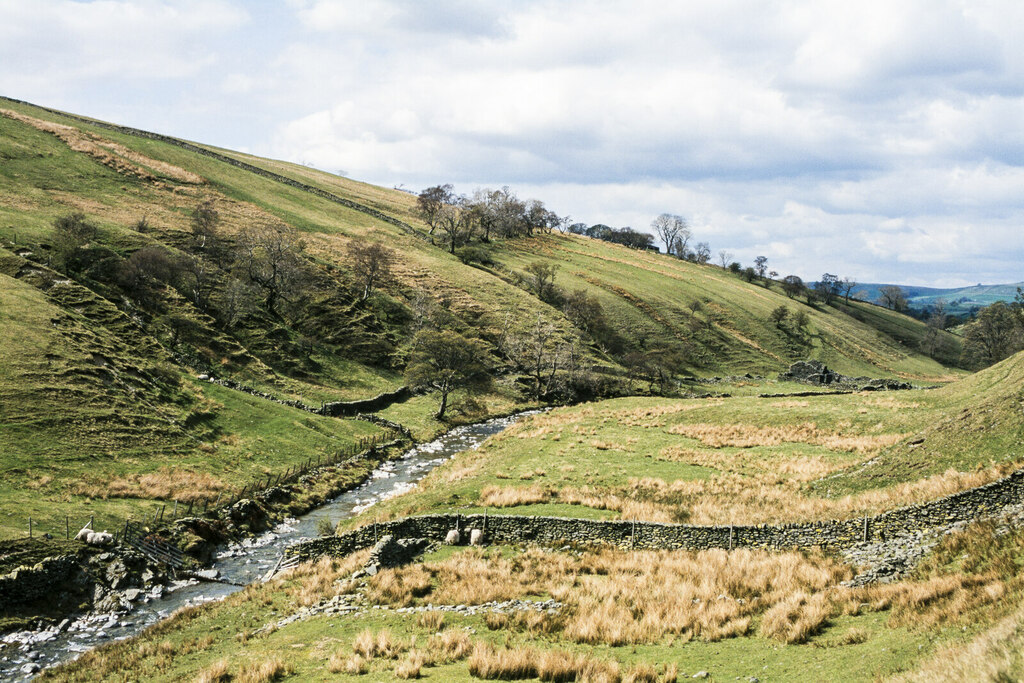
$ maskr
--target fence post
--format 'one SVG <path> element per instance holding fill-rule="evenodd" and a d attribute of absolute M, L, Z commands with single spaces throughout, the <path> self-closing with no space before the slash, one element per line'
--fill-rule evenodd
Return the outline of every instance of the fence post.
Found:
<path fill-rule="evenodd" d="M 89 527 L 91 529 L 95 531 L 94 520 L 94 514 L 90 516 Z"/>
<path fill-rule="evenodd" d="M 66 529 L 66 540 L 70 539 L 69 515 L 66 515 L 66 521 L 65 525 Z"/>
<path fill-rule="evenodd" d="M 159 519 L 158 524 L 162 522 L 164 513 L 166 506 L 167 505 L 162 505 L 160 510 L 159 513 Z"/>
<path fill-rule="evenodd" d="M 732 524 L 730 524 L 729 529 L 729 550 L 732 551 L 734 544 L 734 529 Z"/>
<path fill-rule="evenodd" d="M 172 515 L 172 517 L 176 519 L 177 517 L 178 501 L 176 498 L 174 502 L 174 507 Z"/>
<path fill-rule="evenodd" d="M 29 538 L 31 539 L 33 536 L 33 521 L 31 517 L 28 518 L 29 526 Z"/>

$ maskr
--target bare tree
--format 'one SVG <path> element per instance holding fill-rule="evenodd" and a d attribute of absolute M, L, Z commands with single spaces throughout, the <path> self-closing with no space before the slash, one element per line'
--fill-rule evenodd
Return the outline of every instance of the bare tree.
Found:
<path fill-rule="evenodd" d="M 853 279 L 849 277 L 844 277 L 841 284 L 842 292 L 846 302 L 849 303 L 852 291 L 858 286 L 858 283 Z"/>
<path fill-rule="evenodd" d="M 348 244 L 347 253 L 353 273 L 359 286 L 362 290 L 361 300 L 365 301 L 376 286 L 386 283 L 392 277 L 391 268 L 395 261 L 395 254 L 393 250 L 377 242 L 368 243 L 354 240 Z"/>
<path fill-rule="evenodd" d="M 177 268 L 178 276 L 177 284 L 179 291 L 185 296 L 200 310 L 205 312 L 209 309 L 210 297 L 216 282 L 216 272 L 215 267 L 201 257 L 193 255 L 184 255 L 179 259 Z"/>
<path fill-rule="evenodd" d="M 429 234 L 433 234 L 438 225 L 437 221 L 444 206 L 453 203 L 455 196 L 452 184 L 445 184 L 426 188 L 417 196 L 417 207 L 419 215 L 430 228 Z"/>
<path fill-rule="evenodd" d="M 260 226 L 246 229 L 240 234 L 238 261 L 246 277 L 263 292 L 267 309 L 273 315 L 279 315 L 278 307 L 281 300 L 292 304 L 302 295 L 305 278 L 305 264 L 301 254 L 305 245 L 298 237 L 294 229 L 284 224 Z"/>
<path fill-rule="evenodd" d="M 456 247 L 460 246 L 470 240 L 477 226 L 476 213 L 461 200 L 458 204 L 444 204 L 441 208 L 437 217 L 436 227 L 444 234 L 444 241 L 447 245 L 450 253 L 454 255 Z"/>
<path fill-rule="evenodd" d="M 879 289 L 879 294 L 878 303 L 895 311 L 902 311 L 906 309 L 907 303 L 904 292 L 899 286 L 893 285 L 889 285 Z"/>
<path fill-rule="evenodd" d="M 681 257 L 685 255 L 685 250 L 690 237 L 690 230 L 685 219 L 681 216 L 664 212 L 652 221 L 651 226 L 657 235 L 665 245 L 667 254 L 675 253 Z M 684 253 L 680 255 L 676 250 L 681 242 Z"/>
<path fill-rule="evenodd" d="M 538 401 L 546 394 L 559 368 L 560 355 L 559 350 L 560 346 L 557 335 L 557 328 L 542 316 L 538 315 L 535 322 L 527 330 L 509 331 L 504 335 L 504 350 L 511 360 L 530 375 L 534 384 L 534 396 Z"/>
<path fill-rule="evenodd" d="M 732 252 L 722 249 L 718 253 L 720 263 L 722 268 L 726 269 L 734 256 Z"/>
<path fill-rule="evenodd" d="M 254 302 L 257 298 L 257 294 L 250 285 L 234 277 L 230 277 L 226 285 L 216 299 L 218 317 L 222 324 L 229 328 L 255 309 Z"/>
<path fill-rule="evenodd" d="M 694 249 L 694 259 L 696 263 L 703 264 L 707 263 L 711 256 L 711 252 L 710 245 L 706 242 L 699 242 Z"/>

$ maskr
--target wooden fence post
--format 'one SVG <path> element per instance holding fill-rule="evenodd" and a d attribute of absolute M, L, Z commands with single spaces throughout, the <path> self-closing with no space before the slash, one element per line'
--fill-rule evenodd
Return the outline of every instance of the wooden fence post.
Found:
<path fill-rule="evenodd" d="M 28 518 L 29 526 L 29 538 L 31 539 L 33 536 L 33 521 L 31 517 Z"/>

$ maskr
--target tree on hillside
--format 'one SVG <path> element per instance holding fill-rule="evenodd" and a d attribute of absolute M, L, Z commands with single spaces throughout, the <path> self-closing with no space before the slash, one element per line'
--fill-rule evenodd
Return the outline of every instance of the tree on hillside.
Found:
<path fill-rule="evenodd" d="M 266 308 L 271 315 L 278 315 L 280 302 L 294 303 L 303 293 L 305 281 L 305 264 L 301 253 L 305 247 L 295 230 L 284 224 L 267 224 L 248 228 L 241 233 L 238 244 L 239 250 L 237 263 L 250 282 L 262 291 Z"/>
<path fill-rule="evenodd" d="M 430 329 L 422 329 L 415 336 L 412 343 L 413 350 L 406 371 L 406 379 L 412 387 L 436 390 L 440 395 L 440 405 L 435 417 L 442 420 L 447 409 L 449 397 L 454 391 L 462 389 L 472 391 L 485 389 L 491 382 L 487 360 L 488 354 L 485 346 L 479 340 L 467 338 L 450 330 L 439 331 Z"/>
<path fill-rule="evenodd" d="M 986 367 L 1002 360 L 1024 348 L 1024 330 L 1019 313 L 1012 304 L 999 301 L 981 309 L 974 321 L 965 325 L 962 358 L 971 367 Z"/>
<path fill-rule="evenodd" d="M 770 313 L 769 318 L 771 321 L 775 323 L 776 327 L 782 327 L 782 323 L 790 316 L 790 309 L 784 305 L 779 305 Z"/>
<path fill-rule="evenodd" d="M 754 266 L 756 273 L 759 278 L 764 279 L 766 275 L 767 269 L 767 260 L 768 260 L 766 256 L 757 256 L 754 261 Z"/>
<path fill-rule="evenodd" d="M 899 286 L 889 285 L 881 288 L 879 291 L 878 303 L 895 311 L 904 311 L 907 307 L 907 301 L 903 290 Z"/>
<path fill-rule="evenodd" d="M 554 281 L 558 268 L 556 264 L 548 264 L 538 261 L 529 264 L 524 269 L 527 275 L 526 280 L 531 290 L 541 300 L 547 302 L 551 302 L 555 291 Z"/>
<path fill-rule="evenodd" d="M 934 303 L 926 321 L 927 329 L 925 337 L 921 344 L 928 356 L 934 356 L 939 344 L 941 333 L 945 328 L 947 319 L 946 312 L 946 304 L 944 299 L 939 298 Z"/>
<path fill-rule="evenodd" d="M 708 242 L 701 242 L 696 245 L 693 254 L 693 258 L 696 263 L 701 264 L 706 264 L 711 256 L 711 249 Z"/>
<path fill-rule="evenodd" d="M 477 213 L 465 201 L 461 200 L 454 204 L 443 204 L 436 219 L 436 227 L 444 234 L 444 240 L 450 253 L 454 255 L 456 247 L 461 246 L 470 240 L 476 229 L 477 223 Z"/>
<path fill-rule="evenodd" d="M 220 221 L 220 216 L 212 199 L 206 199 L 198 204 L 192 211 L 190 223 L 194 244 L 200 249 L 205 249 L 214 245 L 218 238 L 218 229 Z"/>
<path fill-rule="evenodd" d="M 527 328 L 514 331 L 510 330 L 503 335 L 503 352 L 519 367 L 529 374 L 534 384 L 534 397 L 539 400 L 547 393 L 554 380 L 560 364 L 560 343 L 555 326 L 541 315 L 538 315 L 535 322 Z"/>
<path fill-rule="evenodd" d="M 668 254 L 678 253 L 674 251 L 680 244 L 685 251 L 686 245 L 690 238 L 690 230 L 685 219 L 681 216 L 667 213 L 663 213 L 653 220 L 651 226 L 660 240 L 664 243 Z"/>
<path fill-rule="evenodd" d="M 450 183 L 426 188 L 417 196 L 417 209 L 420 216 L 429 227 L 429 233 L 433 236 L 442 207 L 451 203 L 455 200 L 454 188 Z"/>
<path fill-rule="evenodd" d="M 216 267 L 200 256 L 186 254 L 178 259 L 177 269 L 177 288 L 180 293 L 187 298 L 201 311 L 207 312 L 209 307 L 211 294 L 215 288 L 217 273 Z"/>
<path fill-rule="evenodd" d="M 365 301 L 376 286 L 387 283 L 391 277 L 391 268 L 396 259 L 394 250 L 376 242 L 365 242 L 354 240 L 348 244 L 347 253 L 352 271 L 361 290 L 361 300 Z"/>
<path fill-rule="evenodd" d="M 786 275 L 782 281 L 782 287 L 785 294 L 791 299 L 801 295 L 805 287 L 803 280 L 799 276 L 793 275 Z"/>
<path fill-rule="evenodd" d="M 838 276 L 826 272 L 815 285 L 815 291 L 818 297 L 826 306 L 831 304 L 835 297 L 838 296 L 841 290 L 841 282 Z"/>
<path fill-rule="evenodd" d="M 849 277 L 844 277 L 841 284 L 842 293 L 847 304 L 850 301 L 851 293 L 858 285 L 857 281 Z"/>
<path fill-rule="evenodd" d="M 98 235 L 97 227 L 87 221 L 85 214 L 77 212 L 56 218 L 53 222 L 54 231 L 53 242 L 53 251 L 56 263 L 60 267 L 67 269 L 75 252 L 84 247 Z"/>
<path fill-rule="evenodd" d="M 723 249 L 718 251 L 720 265 L 724 269 L 728 268 L 729 263 L 733 257 L 733 253 L 729 252 Z"/>

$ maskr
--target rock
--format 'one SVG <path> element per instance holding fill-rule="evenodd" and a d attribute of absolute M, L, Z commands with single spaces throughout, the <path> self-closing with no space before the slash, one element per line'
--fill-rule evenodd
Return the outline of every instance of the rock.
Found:
<path fill-rule="evenodd" d="M 448 531 L 444 543 L 447 545 L 458 545 L 461 539 L 461 536 L 458 530 L 453 529 Z"/>
<path fill-rule="evenodd" d="M 215 569 L 204 569 L 193 572 L 196 577 L 203 580 L 210 581 L 216 581 L 219 577 L 219 571 Z"/>
<path fill-rule="evenodd" d="M 144 594 L 143 590 L 136 588 L 130 588 L 125 590 L 123 594 L 125 600 L 132 602 L 137 600 Z"/>
<path fill-rule="evenodd" d="M 692 678 L 698 678 L 702 679 L 707 678 L 711 675 L 706 671 L 699 671 L 693 675 Z"/>
<path fill-rule="evenodd" d="M 39 672 L 41 669 L 40 665 L 33 663 L 29 663 L 22 666 L 20 670 L 23 674 L 28 675 L 32 675 Z"/>

